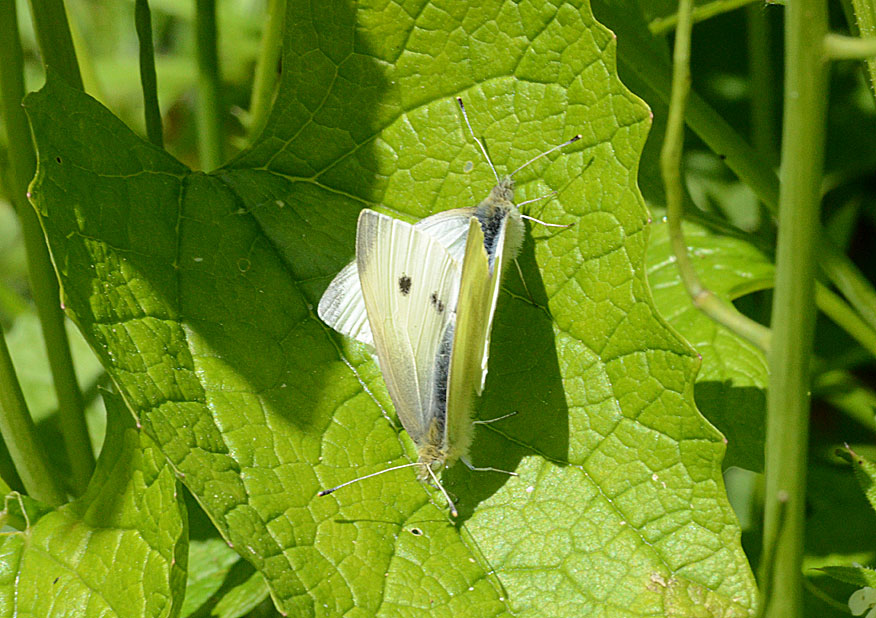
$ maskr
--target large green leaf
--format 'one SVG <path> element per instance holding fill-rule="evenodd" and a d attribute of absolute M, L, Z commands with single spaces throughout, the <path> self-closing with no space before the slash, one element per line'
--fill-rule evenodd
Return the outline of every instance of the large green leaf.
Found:
<path fill-rule="evenodd" d="M 0 552 L 3 556 L 3 575 L 0 579 L 0 616 L 46 618 L 65 616 L 104 616 L 174 618 L 178 616 L 183 597 L 188 546 L 185 506 L 179 496 L 176 476 L 153 441 L 135 428 L 133 421 L 118 396 L 106 395 L 108 421 L 106 439 L 94 476 L 82 497 L 53 511 L 45 509 L 38 518 L 31 513 L 22 531 L 4 534 L 0 539 Z M 17 505 L 15 493 L 6 497 L 3 521 Z"/>
<path fill-rule="evenodd" d="M 39 149 L 39 173 L 32 190 L 63 286 L 66 306 L 126 396 L 128 403 L 229 542 L 264 575 L 277 605 L 291 615 L 686 615 L 695 611 L 744 616 L 753 612 L 755 590 L 721 480 L 722 437 L 695 411 L 692 396 L 697 357 L 658 317 L 649 299 L 644 264 L 648 220 L 635 182 L 650 112 L 616 80 L 614 36 L 594 21 L 586 4 L 488 2 L 475 7 L 449 1 L 353 9 L 334 3 L 290 3 L 283 61 L 284 76 L 271 119 L 258 144 L 213 175 L 195 173 L 138 139 L 97 103 L 53 80 L 27 103 Z M 517 178 L 520 200 L 559 190 L 539 217 L 575 225 L 564 231 L 535 227 L 520 256 L 526 289 L 513 272 L 498 307 L 486 390 L 476 415 L 487 420 L 518 409 L 517 416 L 476 430 L 473 463 L 518 471 L 519 478 L 452 467 L 442 477 L 459 504 L 460 518 L 450 519 L 440 495 L 404 470 L 359 483 L 323 499 L 314 496 L 322 488 L 408 460 L 415 454 L 409 439 L 386 420 L 394 417 L 378 369 L 362 349 L 336 335 L 317 319 L 314 308 L 329 279 L 352 257 L 356 215 L 366 205 L 411 218 L 480 201 L 495 181 L 462 126 L 454 98 L 464 96 L 475 129 L 506 171 L 579 131 L 584 137 L 570 152 L 527 168 Z"/>

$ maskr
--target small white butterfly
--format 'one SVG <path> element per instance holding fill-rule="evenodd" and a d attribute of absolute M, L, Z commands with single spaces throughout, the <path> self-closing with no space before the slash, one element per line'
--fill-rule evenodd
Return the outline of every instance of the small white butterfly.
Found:
<path fill-rule="evenodd" d="M 418 466 L 421 481 L 431 477 L 445 496 L 455 517 L 456 508 L 437 480 L 436 472 L 460 459 L 471 469 L 490 470 L 494 468 L 474 468 L 468 460 L 473 425 L 471 417 L 475 397 L 481 394 L 486 379 L 492 323 L 505 266 L 519 253 L 524 234 L 523 216 L 514 202 L 514 174 L 539 158 L 580 139 L 580 134 L 534 158 L 510 174 L 499 179 L 482 143 L 474 135 L 461 99 L 457 100 L 469 130 L 496 175 L 497 184 L 478 206 L 443 211 L 412 225 L 368 209 L 362 210 L 357 225 L 356 259 L 339 272 L 321 298 L 317 311 L 321 319 L 335 330 L 373 348 L 391 398 L 402 424 L 418 449 L 418 462 L 383 470 L 379 474 L 402 467 Z M 319 493 L 324 496 L 348 483 Z"/>

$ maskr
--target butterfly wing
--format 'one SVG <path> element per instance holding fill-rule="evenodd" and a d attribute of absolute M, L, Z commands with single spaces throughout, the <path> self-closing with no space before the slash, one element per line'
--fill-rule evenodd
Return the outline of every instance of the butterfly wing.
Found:
<path fill-rule="evenodd" d="M 426 442 L 433 419 L 443 428 L 446 411 L 446 374 L 448 361 L 442 361 L 441 356 L 447 354 L 453 327 L 460 277 L 460 266 L 437 240 L 408 223 L 365 209 L 359 216 L 356 244 L 356 262 L 362 295 L 379 364 L 388 390 L 402 424 L 414 442 L 420 447 Z"/>
<path fill-rule="evenodd" d="M 523 226 L 515 206 L 497 209 L 487 218 L 471 217 L 463 261 L 455 331 L 449 374 L 447 404 L 448 415 L 444 438 L 449 461 L 466 456 L 471 442 L 471 416 L 474 398 L 482 393 L 487 375 L 492 325 L 505 266 L 519 249 L 518 237 L 522 238 Z M 490 243 L 492 254 L 485 247 L 485 228 L 496 235 L 494 241 Z"/>
<path fill-rule="evenodd" d="M 444 447 L 449 463 L 467 455 L 472 436 L 471 416 L 475 394 L 480 394 L 482 382 L 482 360 L 488 352 L 488 340 L 493 308 L 493 277 L 490 273 L 490 260 L 484 246 L 484 233 L 477 218 L 471 217 L 469 226 L 463 264 L 448 382 L 447 407 L 447 418 L 444 440 Z"/>
<path fill-rule="evenodd" d="M 487 375 L 491 330 L 505 268 L 512 259 L 516 258 L 521 246 L 524 232 L 524 227 L 516 208 L 513 204 L 509 204 L 509 208 L 498 208 L 488 224 L 498 229 L 493 254 L 488 256 L 490 272 L 489 282 L 485 291 L 484 319 L 482 324 L 484 345 L 481 351 L 480 380 L 477 390 L 478 396 L 482 393 Z M 467 247 L 466 260 L 475 258 L 469 258 Z M 481 222 L 482 230 L 485 222 Z"/>
<path fill-rule="evenodd" d="M 358 274 L 357 265 L 355 259 L 338 273 L 324 293 L 318 305 L 318 315 L 325 323 L 338 332 L 373 348 L 374 344 L 368 320 Z M 414 227 L 436 239 L 460 265 L 463 261 L 470 218 L 474 212 L 474 208 L 460 208 L 441 212 L 423 219 L 416 223 Z"/>
<path fill-rule="evenodd" d="M 473 216 L 475 209 L 470 207 L 453 209 L 437 213 L 416 222 L 415 227 L 431 236 L 447 249 L 450 254 L 460 265 L 463 261 L 466 245 L 466 239 L 469 229 L 469 220 Z"/>
<path fill-rule="evenodd" d="M 325 323 L 338 332 L 346 336 L 363 343 L 372 348 L 374 344 L 368 321 L 366 309 L 360 285 L 356 261 L 353 261 L 340 271 L 331 282 L 321 298 L 318 307 L 318 315 Z"/>

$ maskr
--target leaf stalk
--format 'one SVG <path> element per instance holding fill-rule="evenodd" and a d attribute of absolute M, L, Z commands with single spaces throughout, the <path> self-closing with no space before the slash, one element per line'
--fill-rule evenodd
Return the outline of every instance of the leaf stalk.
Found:
<path fill-rule="evenodd" d="M 250 107 L 250 121 L 249 134 L 251 140 L 257 138 L 266 125 L 271 108 L 279 77 L 278 66 L 282 44 L 283 27 L 285 23 L 286 5 L 286 0 L 269 0 L 267 18 L 255 71 Z"/>
<path fill-rule="evenodd" d="M 163 147 L 163 136 L 162 123 L 157 94 L 157 79 L 155 63 L 151 16 L 148 0 L 136 0 L 135 7 L 135 25 L 139 42 L 139 57 L 140 77 L 143 94 L 145 122 L 147 137 L 151 143 L 159 147 Z"/>
<path fill-rule="evenodd" d="M 196 51 L 198 75 L 198 87 L 196 109 L 199 149 L 202 168 L 207 171 L 215 169 L 221 165 L 223 157 L 222 150 L 222 126 L 219 66 L 218 58 L 216 16 L 216 0 L 197 0 L 195 24 L 196 34 Z"/>

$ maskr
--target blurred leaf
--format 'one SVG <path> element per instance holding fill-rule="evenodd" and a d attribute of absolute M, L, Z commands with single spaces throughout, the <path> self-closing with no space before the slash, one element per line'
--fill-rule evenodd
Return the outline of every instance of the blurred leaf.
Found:
<path fill-rule="evenodd" d="M 804 560 L 804 572 L 811 575 L 808 570 L 840 565 L 871 564 L 876 560 L 876 514 L 864 498 L 857 483 L 850 474 L 847 466 L 828 465 L 816 459 L 810 465 L 808 473 L 806 539 L 806 556 Z"/>
<path fill-rule="evenodd" d="M 8 616 L 67 616 L 172 617 L 177 615 L 184 590 L 186 561 L 188 547 L 185 511 L 178 495 L 175 475 L 150 438 L 136 429 L 128 411 L 117 396 L 106 395 L 109 419 L 105 444 L 94 475 L 85 494 L 79 499 L 52 511 L 44 510 L 38 516 L 28 515 L 26 530 L 2 534 L 2 577 L 0 581 L 0 614 Z"/>
<path fill-rule="evenodd" d="M 834 370 L 821 373 L 816 376 L 813 382 L 813 393 L 817 395 L 818 399 L 825 401 L 872 431 L 876 431 L 876 392 L 864 382 L 845 371 Z M 856 436 L 854 440 L 867 440 L 865 436 Z"/>
<path fill-rule="evenodd" d="M 259 572 L 254 572 L 247 579 L 230 590 L 217 604 L 212 614 L 220 618 L 238 618 L 245 615 L 256 607 L 263 601 L 268 598 L 269 591 L 263 576 Z"/>
<path fill-rule="evenodd" d="M 761 221 L 761 215 L 759 203 L 752 190 L 731 173 L 719 158 L 711 152 L 691 151 L 685 155 L 685 181 L 692 200 L 702 211 L 720 214 L 723 220 L 742 230 L 756 230 Z"/>
<path fill-rule="evenodd" d="M 38 424 L 56 412 L 58 403 L 40 324 L 35 311 L 32 309 L 17 318 L 6 337 L 31 414 Z M 84 390 L 93 385 L 103 372 L 100 362 L 73 324 L 68 323 L 67 332 L 80 386 Z M 96 400 L 97 408 L 101 407 L 100 402 Z"/>
<path fill-rule="evenodd" d="M 95 102 L 53 80 L 27 103 L 39 147 L 40 169 L 33 191 L 65 291 L 65 304 L 138 415 L 227 540 L 265 577 L 277 606 L 291 615 L 416 614 L 565 616 L 613 606 L 637 616 L 710 610 L 726 616 L 748 616 L 754 609 L 755 587 L 721 483 L 722 437 L 702 419 L 692 402 L 696 356 L 657 316 L 647 293 L 644 268 L 647 217 L 635 181 L 650 112 L 616 80 L 613 35 L 594 22 L 585 4 L 525 5 L 493 2 L 476 6 L 427 4 L 411 12 L 396 5 L 354 12 L 333 3 L 289 4 L 281 89 L 269 125 L 253 148 L 213 175 L 195 173 L 139 139 Z M 488 383 L 477 416 L 491 419 L 517 409 L 521 414 L 476 432 L 473 463 L 518 471 L 519 479 L 453 467 L 443 475 L 460 508 L 460 519 L 449 521 L 437 492 L 414 481 L 412 471 L 381 476 L 318 500 L 316 490 L 404 461 L 414 453 L 409 440 L 385 422 L 390 406 L 378 369 L 364 351 L 335 335 L 316 318 L 314 307 L 329 280 L 352 255 L 356 216 L 364 205 L 412 218 L 481 200 L 495 181 L 462 126 L 453 96 L 464 96 L 474 124 L 498 164 L 507 171 L 579 131 L 585 136 L 568 154 L 540 161 L 517 177 L 520 200 L 559 191 L 539 217 L 576 225 L 562 232 L 534 229 L 519 260 L 533 301 L 513 274 L 497 310 Z"/>
<path fill-rule="evenodd" d="M 856 477 L 864 494 L 874 511 L 876 511 L 876 463 L 857 453 L 849 447 L 837 453 L 851 463 Z"/>
<path fill-rule="evenodd" d="M 205 604 L 222 586 L 223 582 L 233 566 L 240 561 L 240 556 L 221 539 L 217 538 L 210 538 L 202 540 L 191 540 L 189 551 L 188 576 L 185 598 L 180 614 L 184 618 L 190 615 Z"/>
<path fill-rule="evenodd" d="M 665 219 L 661 218 L 651 226 L 651 240 L 648 250 L 648 278 L 656 305 L 663 315 L 693 346 L 702 356 L 702 366 L 696 378 L 695 397 L 699 409 L 727 437 L 728 446 L 724 464 L 762 472 L 765 412 L 768 371 L 765 357 L 756 347 L 715 322 L 694 306 L 680 278 L 670 243 Z M 715 233 L 702 226 L 686 221 L 683 228 L 688 249 L 703 285 L 722 298 L 731 301 L 743 295 L 772 286 L 774 268 L 771 260 L 755 247 L 741 239 Z"/>
<path fill-rule="evenodd" d="M 876 587 L 876 569 L 859 566 L 857 567 L 822 567 L 820 570 L 837 580 L 857 586 L 863 586 Z"/>

